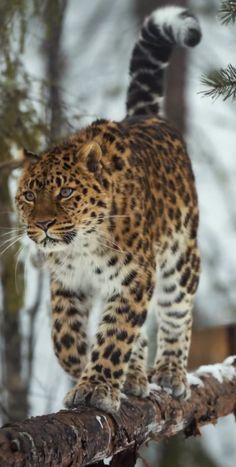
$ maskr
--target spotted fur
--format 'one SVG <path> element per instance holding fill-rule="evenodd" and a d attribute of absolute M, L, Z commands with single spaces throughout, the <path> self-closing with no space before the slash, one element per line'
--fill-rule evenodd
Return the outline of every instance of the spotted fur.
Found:
<path fill-rule="evenodd" d="M 197 245 L 198 209 L 193 173 L 183 140 L 167 122 L 153 115 L 128 117 L 120 122 L 98 120 L 85 129 L 71 136 L 63 143 L 39 155 L 26 154 L 24 171 L 19 183 L 16 200 L 21 219 L 27 227 L 28 235 L 43 252 L 50 271 L 52 303 L 52 336 L 55 352 L 61 365 L 69 374 L 77 379 L 76 385 L 65 397 L 66 407 L 73 407 L 79 404 L 88 404 L 110 412 L 118 410 L 122 391 L 141 397 L 147 397 L 149 390 L 146 365 L 147 345 L 144 328 L 151 298 L 157 295 L 160 320 L 157 357 L 151 377 L 164 387 L 170 387 L 175 397 L 186 397 L 188 390 L 186 378 L 186 368 L 191 332 L 191 314 L 193 298 L 198 285 L 200 260 Z M 88 322 L 92 320 L 91 311 L 97 300 L 101 303 L 102 312 L 94 342 L 88 342 Z"/>

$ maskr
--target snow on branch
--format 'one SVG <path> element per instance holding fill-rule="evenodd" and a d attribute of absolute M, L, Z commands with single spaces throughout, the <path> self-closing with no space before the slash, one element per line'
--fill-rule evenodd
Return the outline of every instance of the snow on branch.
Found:
<path fill-rule="evenodd" d="M 236 356 L 227 359 L 221 364 L 200 367 L 195 373 L 189 375 L 189 380 L 192 387 L 192 397 L 187 401 L 177 401 L 165 392 L 152 387 L 151 395 L 146 399 L 131 397 L 123 399 L 120 411 L 115 415 L 109 415 L 101 411 L 87 407 L 70 410 L 63 410 L 57 413 L 31 418 L 22 422 L 10 423 L 0 429 L 0 464 L 5 467 L 42 466 L 83 466 L 100 461 L 99 465 L 108 465 L 112 466 L 127 465 L 123 459 L 132 459 L 129 463 L 129 467 L 134 466 L 137 450 L 141 444 L 151 439 L 157 440 L 169 438 L 182 430 L 188 436 L 199 434 L 199 427 L 205 424 L 216 422 L 218 418 L 236 412 Z"/>

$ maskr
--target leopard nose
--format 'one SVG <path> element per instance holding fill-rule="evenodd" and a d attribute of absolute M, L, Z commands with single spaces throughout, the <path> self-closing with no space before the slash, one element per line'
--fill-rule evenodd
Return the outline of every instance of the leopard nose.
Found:
<path fill-rule="evenodd" d="M 37 221 L 35 224 L 36 226 L 40 228 L 46 232 L 50 226 L 51 227 L 56 221 L 56 219 L 48 219 L 50 220 Z"/>

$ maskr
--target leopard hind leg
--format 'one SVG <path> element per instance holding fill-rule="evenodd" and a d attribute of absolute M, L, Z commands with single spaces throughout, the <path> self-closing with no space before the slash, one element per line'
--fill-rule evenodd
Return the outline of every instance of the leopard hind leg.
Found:
<path fill-rule="evenodd" d="M 158 295 L 158 309 L 159 325 L 157 343 L 157 352 L 155 365 L 152 374 L 151 380 L 164 388 L 168 388 L 176 398 L 188 398 L 190 394 L 189 387 L 187 381 L 187 367 L 188 357 L 191 340 L 192 317 L 193 299 L 198 285 L 199 279 L 200 260 L 197 246 L 195 241 L 189 240 L 182 249 L 179 249 L 171 255 L 171 262 L 166 258 L 161 262 L 158 271 L 158 283 L 157 287 Z"/>
<path fill-rule="evenodd" d="M 125 393 L 137 396 L 143 398 L 148 396 L 149 392 L 149 386 L 147 374 L 147 365 L 148 347 L 146 335 L 144 329 L 142 329 L 134 344 L 126 376 L 125 384 L 123 389 Z"/>

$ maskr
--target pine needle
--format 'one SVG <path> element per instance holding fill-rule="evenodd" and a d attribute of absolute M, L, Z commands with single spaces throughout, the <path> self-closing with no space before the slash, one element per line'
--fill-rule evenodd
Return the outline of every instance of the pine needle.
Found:
<path fill-rule="evenodd" d="M 221 2 L 221 5 L 219 9 L 219 13 L 218 14 L 222 23 L 222 24 L 226 25 L 231 23 L 235 24 L 236 20 L 236 0 L 229 0 Z"/>
<path fill-rule="evenodd" d="M 224 101 L 232 97 L 232 100 L 236 99 L 236 67 L 230 64 L 224 69 L 216 70 L 212 72 L 207 76 L 203 76 L 201 79 L 201 83 L 209 89 L 207 89 L 200 92 L 204 95 L 216 99 L 222 97 Z"/>

